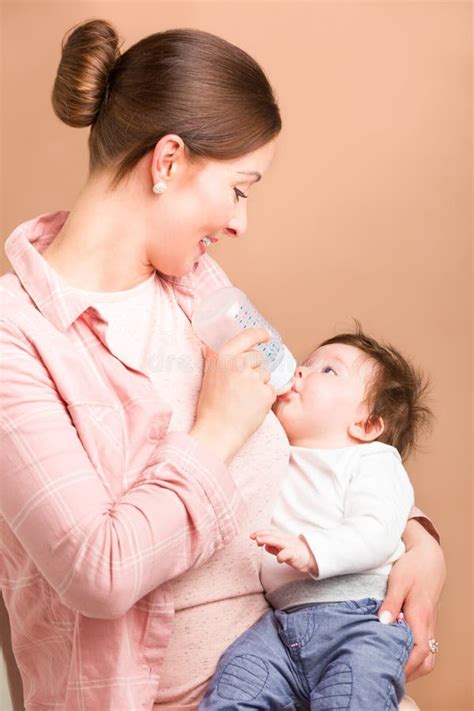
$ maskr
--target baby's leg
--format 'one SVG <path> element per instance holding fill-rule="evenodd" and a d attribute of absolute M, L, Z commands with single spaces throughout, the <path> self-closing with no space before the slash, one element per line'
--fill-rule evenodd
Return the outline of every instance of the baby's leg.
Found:
<path fill-rule="evenodd" d="M 221 657 L 214 676 L 199 707 L 199 711 L 237 711 L 241 709 L 292 711 L 306 707 L 294 667 L 279 636 L 273 611 L 269 611 L 263 617 L 232 644 Z"/>
<path fill-rule="evenodd" d="M 420 711 L 420 710 L 416 703 L 411 697 L 405 696 L 400 703 L 399 707 L 399 711 Z"/>
<path fill-rule="evenodd" d="M 315 616 L 313 642 L 303 653 L 306 670 L 315 669 L 314 660 L 326 659 L 325 665 L 311 680 L 311 711 L 320 711 L 332 704 L 337 708 L 355 711 L 397 711 L 404 692 L 404 666 L 413 643 L 411 631 L 405 621 L 383 626 L 379 621 L 376 612 L 380 604 L 371 598 L 361 601 L 316 606 L 314 610 Z M 318 642 L 323 642 L 323 650 Z"/>

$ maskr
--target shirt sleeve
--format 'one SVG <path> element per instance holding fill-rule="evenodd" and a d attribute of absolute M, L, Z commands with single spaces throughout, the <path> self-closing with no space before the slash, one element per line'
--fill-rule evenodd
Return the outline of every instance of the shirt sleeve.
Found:
<path fill-rule="evenodd" d="M 114 499 L 92 464 L 73 424 L 65 405 L 34 348 L 14 325 L 0 320 L 0 350 L 2 354 L 0 385 L 0 468 L 1 480 L 0 513 L 38 569 L 58 593 L 65 605 L 89 617 L 108 618 L 119 617 L 151 590 L 207 559 L 236 535 L 244 512 L 242 500 L 227 466 L 204 445 L 185 433 L 170 433 L 158 443 L 143 475 L 133 476 L 135 483 L 118 499 Z"/>
<path fill-rule="evenodd" d="M 413 504 L 413 490 L 407 474 L 400 460 L 391 451 L 362 455 L 358 472 L 352 477 L 344 498 L 344 519 L 342 524 L 330 529 L 313 529 L 302 532 L 315 557 L 319 571 L 318 579 L 370 570 L 380 566 L 387 562 L 401 544 L 401 536 L 405 528 L 408 516 Z"/>
<path fill-rule="evenodd" d="M 414 505 L 410 512 L 408 519 L 413 519 L 417 520 L 432 537 L 440 544 L 440 537 L 439 533 L 432 520 L 427 516 L 418 508 Z"/>

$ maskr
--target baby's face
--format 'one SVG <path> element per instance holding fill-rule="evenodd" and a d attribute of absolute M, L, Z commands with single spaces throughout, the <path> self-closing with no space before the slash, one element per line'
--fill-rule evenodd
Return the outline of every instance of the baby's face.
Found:
<path fill-rule="evenodd" d="M 274 411 L 284 428 L 291 444 L 299 446 L 313 446 L 336 447 L 345 446 L 352 443 L 348 431 L 352 424 L 367 419 L 368 411 L 366 400 L 367 388 L 374 374 L 375 362 L 355 346 L 343 344 L 329 344 L 321 347 L 312 353 L 296 371 L 292 390 L 278 399 L 274 407 Z"/>

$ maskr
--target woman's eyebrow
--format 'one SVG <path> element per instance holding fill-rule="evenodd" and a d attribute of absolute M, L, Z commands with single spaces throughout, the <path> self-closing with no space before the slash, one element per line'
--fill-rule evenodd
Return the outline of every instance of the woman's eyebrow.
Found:
<path fill-rule="evenodd" d="M 259 172 L 255 171 L 236 171 L 240 174 L 255 176 L 256 178 L 255 182 L 257 182 L 261 180 L 262 176 Z"/>

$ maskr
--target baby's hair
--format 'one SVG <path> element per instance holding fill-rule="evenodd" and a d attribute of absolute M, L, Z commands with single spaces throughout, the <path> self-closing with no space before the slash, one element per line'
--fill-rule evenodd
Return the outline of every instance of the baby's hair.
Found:
<path fill-rule="evenodd" d="M 389 344 L 379 342 L 364 333 L 359 322 L 355 320 L 355 331 L 338 334 L 324 341 L 320 346 L 339 343 L 354 346 L 375 361 L 376 365 L 374 377 L 368 387 L 367 400 L 369 407 L 369 420 L 373 421 L 380 417 L 384 420 L 384 431 L 377 439 L 396 447 L 403 459 L 415 449 L 421 431 L 431 428 L 433 413 L 426 403 L 430 385 L 429 380 L 419 369 L 414 367 L 396 348 Z"/>

